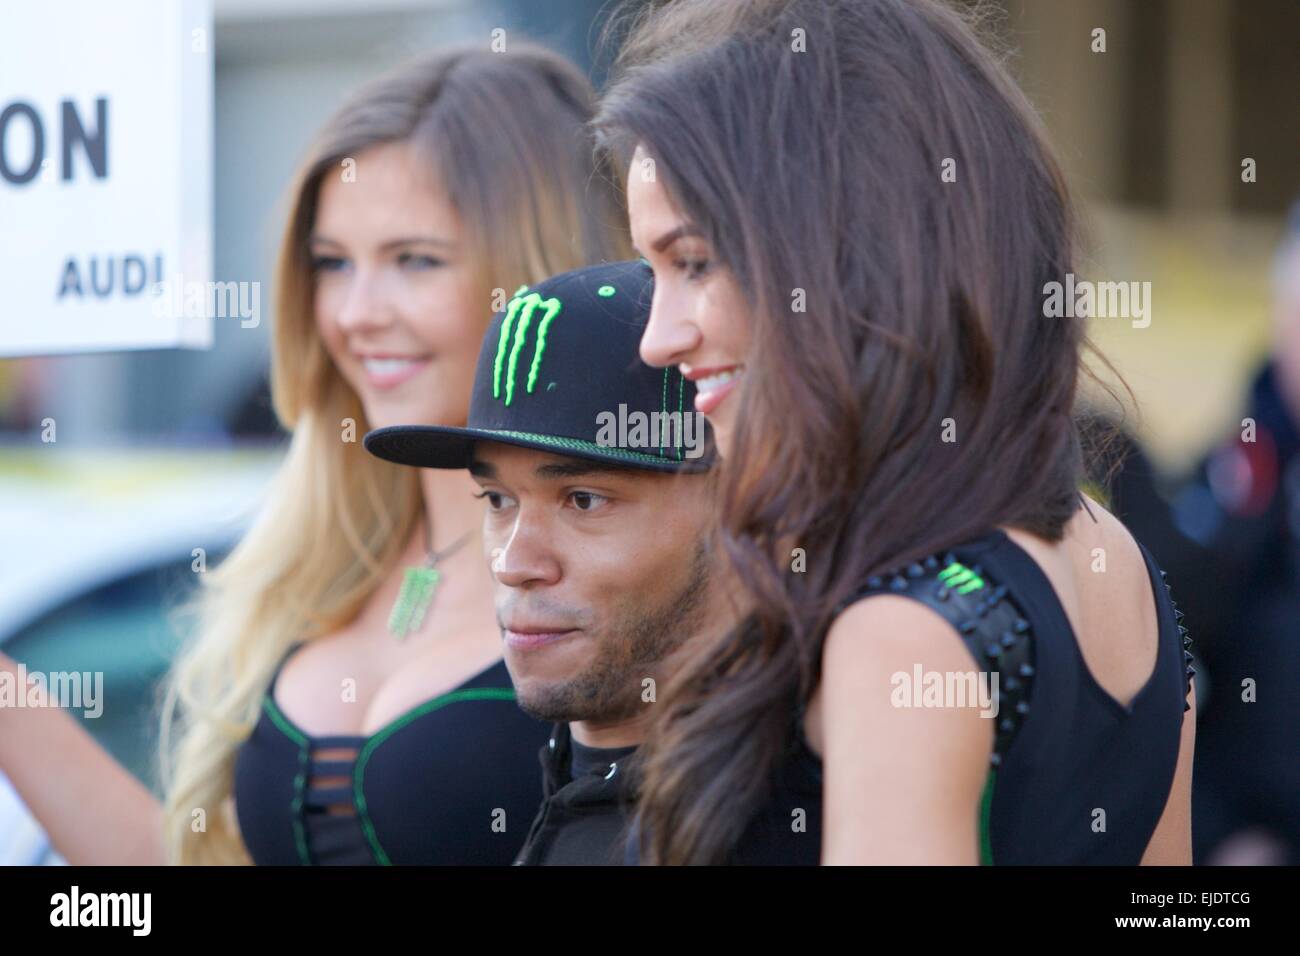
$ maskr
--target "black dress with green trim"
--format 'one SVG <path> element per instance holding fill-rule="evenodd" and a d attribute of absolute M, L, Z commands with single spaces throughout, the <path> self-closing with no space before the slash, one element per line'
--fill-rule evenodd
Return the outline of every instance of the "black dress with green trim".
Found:
<path fill-rule="evenodd" d="M 538 754 L 549 738 L 550 725 L 532 719 L 518 707 L 508 671 L 500 660 L 450 691 L 414 707 L 372 735 L 308 735 L 279 709 L 274 692 L 279 673 L 299 642 L 283 658 L 264 697 L 260 718 L 236 756 L 234 787 L 235 804 L 243 843 L 258 865 L 510 865 L 521 846 L 543 795 Z"/>
<path fill-rule="evenodd" d="M 918 600 L 945 618 L 966 646 L 996 703 L 994 742 L 979 811 L 982 864 L 1092 864 L 1137 865 L 1166 804 L 1176 769 L 1181 729 L 1193 672 L 1187 632 L 1161 572 L 1147 549 L 1140 545 L 1156 603 L 1159 633 L 1156 663 L 1144 687 L 1125 705 L 1101 688 L 1086 665 L 1066 614 L 1039 565 L 1003 532 L 996 529 L 970 542 L 891 573 L 870 578 L 850 602 L 876 594 L 895 594 Z M 820 860 L 822 764 L 803 736 L 801 721 L 777 780 L 773 798 L 750 825 L 732 858 L 739 864 L 815 864 Z"/>

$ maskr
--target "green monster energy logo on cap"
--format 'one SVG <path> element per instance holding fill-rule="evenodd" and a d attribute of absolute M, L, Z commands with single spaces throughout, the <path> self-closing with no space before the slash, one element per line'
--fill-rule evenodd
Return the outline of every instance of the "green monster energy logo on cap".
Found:
<path fill-rule="evenodd" d="M 542 299 L 538 292 L 520 296 L 527 286 L 520 288 L 510 302 L 502 325 L 494 364 L 493 387 L 494 398 L 501 399 L 503 362 L 506 366 L 504 387 L 505 393 L 504 402 L 508 406 L 512 403 L 515 391 L 518 361 L 536 312 L 540 309 L 544 311 L 537 325 L 537 334 L 526 384 L 527 393 L 533 392 L 546 347 L 546 337 L 551 322 L 561 310 L 563 304 L 556 298 Z"/>

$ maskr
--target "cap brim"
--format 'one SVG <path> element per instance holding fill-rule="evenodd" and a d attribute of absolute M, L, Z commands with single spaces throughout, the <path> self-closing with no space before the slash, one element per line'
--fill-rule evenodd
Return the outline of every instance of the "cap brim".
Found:
<path fill-rule="evenodd" d="M 365 435 L 363 443 L 367 451 L 379 458 L 399 464 L 436 469 L 463 469 L 469 467 L 476 442 L 488 441 L 560 455 L 639 469 L 666 472 L 697 472 L 709 470 L 711 462 L 708 454 L 695 459 L 685 458 L 679 460 L 617 447 L 606 447 L 587 441 L 515 431 L 441 426 L 403 425 L 379 428 Z"/>

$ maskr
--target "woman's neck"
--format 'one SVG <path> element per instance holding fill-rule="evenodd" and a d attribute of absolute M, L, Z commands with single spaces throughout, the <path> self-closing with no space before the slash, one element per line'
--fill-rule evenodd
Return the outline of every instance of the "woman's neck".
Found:
<path fill-rule="evenodd" d="M 435 552 L 453 545 L 468 533 L 478 533 L 481 529 L 484 509 L 471 497 L 481 490 L 466 469 L 435 469 L 423 468 L 419 471 L 426 518 L 432 534 L 431 546 Z M 423 534 L 419 538 L 423 547 Z"/>

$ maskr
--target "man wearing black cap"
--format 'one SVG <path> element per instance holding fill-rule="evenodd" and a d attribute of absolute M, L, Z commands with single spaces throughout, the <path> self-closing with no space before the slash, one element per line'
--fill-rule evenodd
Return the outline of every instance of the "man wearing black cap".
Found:
<path fill-rule="evenodd" d="M 527 864 L 622 864 L 628 811 L 636 789 L 636 749 L 673 655 L 688 639 L 727 627 L 729 603 L 717 592 L 708 542 L 710 441 L 693 408 L 693 386 L 674 369 L 652 369 L 638 358 L 640 335 L 649 315 L 653 279 L 646 263 L 640 261 L 588 267 L 521 289 L 491 324 L 481 350 L 467 427 L 395 426 L 367 434 L 365 447 L 383 459 L 425 467 L 471 469 L 490 504 L 483 534 L 492 559 L 497 615 L 518 703 L 533 716 L 557 723 L 542 754 L 545 799 L 516 862 Z"/>

